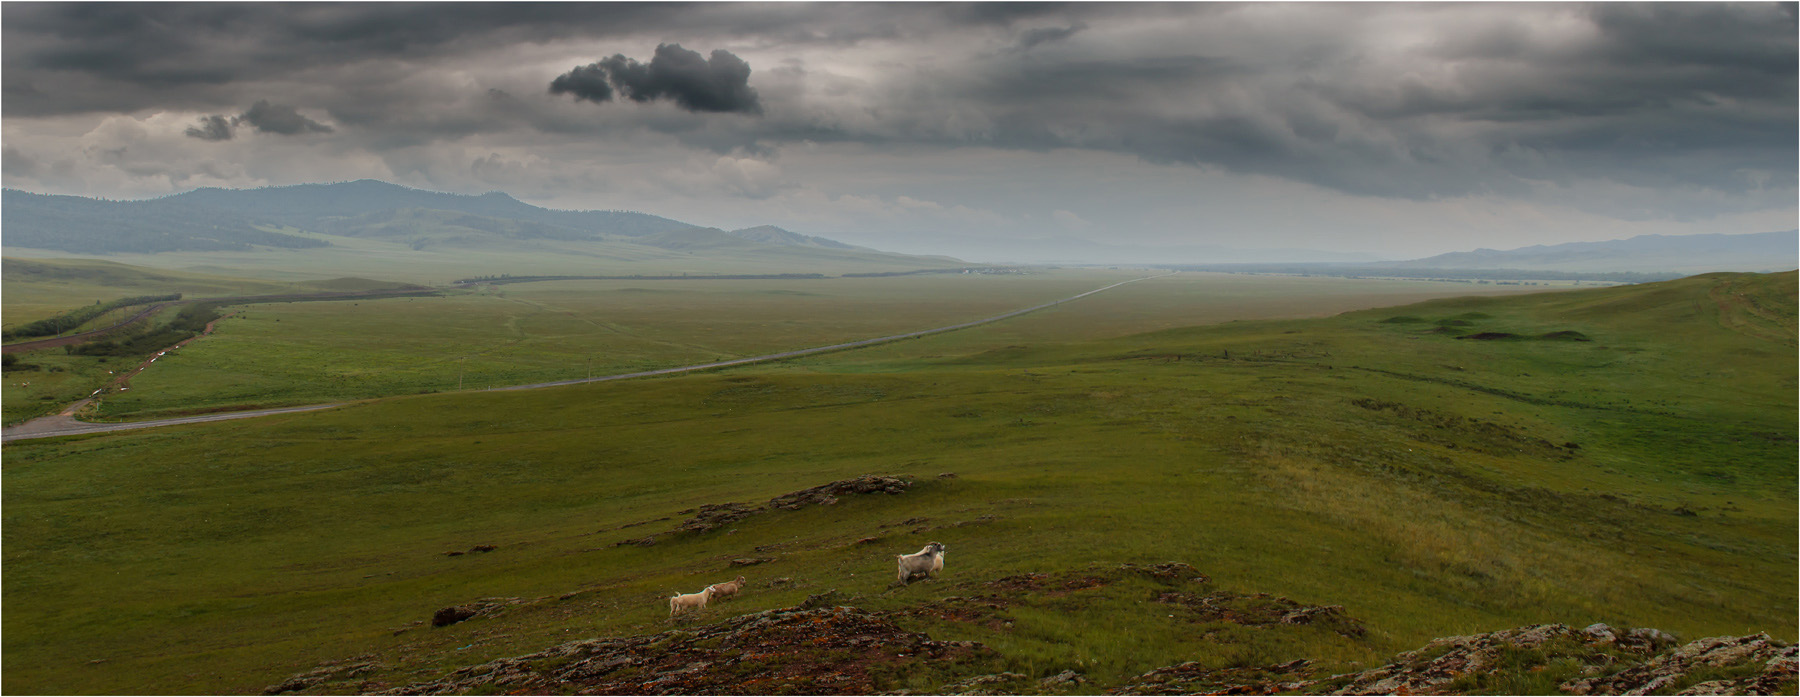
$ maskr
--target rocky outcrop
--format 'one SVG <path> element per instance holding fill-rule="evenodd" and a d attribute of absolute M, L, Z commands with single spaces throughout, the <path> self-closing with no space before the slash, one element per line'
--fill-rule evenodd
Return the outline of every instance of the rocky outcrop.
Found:
<path fill-rule="evenodd" d="M 1188 662 L 1147 672 L 1108 692 L 1126 695 L 1192 694 L 1264 694 L 1287 693 L 1371 695 L 1403 694 L 1422 695 L 1517 692 L 1523 677 L 1556 674 L 1550 670 L 1578 670 L 1581 676 L 1564 680 L 1554 688 L 1564 695 L 1635 695 L 1654 694 L 1715 695 L 1790 694 L 1795 692 L 1796 646 L 1772 640 L 1767 634 L 1703 639 L 1678 646 L 1675 638 L 1656 629 L 1641 628 L 1624 631 L 1600 623 L 1578 630 L 1557 623 L 1434 640 L 1418 650 L 1399 654 L 1382 666 L 1362 672 L 1317 679 L 1304 659 L 1262 667 L 1210 667 L 1200 662 Z"/>
<path fill-rule="evenodd" d="M 404 695 L 470 693 L 552 694 L 578 692 L 584 694 L 868 694 L 889 688 L 884 677 L 930 663 L 961 660 L 991 651 L 975 642 L 936 641 L 923 634 L 905 631 L 881 616 L 852 607 L 822 607 L 810 609 L 790 608 L 753 613 L 702 627 L 632 637 L 593 639 L 563 644 L 541 652 L 459 669 L 440 679 L 378 693 Z"/>
<path fill-rule="evenodd" d="M 853 479 L 837 481 L 775 497 L 769 500 L 767 507 L 749 503 L 708 504 L 682 513 L 692 515 L 667 534 L 680 532 L 701 533 L 709 532 L 771 509 L 798 510 L 809 505 L 836 505 L 840 497 L 853 494 L 900 494 L 913 484 L 905 478 L 875 475 L 864 475 Z M 627 545 L 652 546 L 658 542 L 659 534 L 625 540 L 614 543 L 614 547 Z"/>
<path fill-rule="evenodd" d="M 769 503 L 771 507 L 788 510 L 798 510 L 808 505 L 835 505 L 838 501 L 837 497 L 852 494 L 867 494 L 880 493 L 892 495 L 903 493 L 911 486 L 911 481 L 897 477 L 864 475 L 854 479 L 838 481 L 772 498 Z"/>
<path fill-rule="evenodd" d="M 1772 640 L 1766 633 L 1751 636 L 1705 638 L 1681 646 L 1673 651 L 1610 675 L 1573 680 L 1559 686 L 1564 692 L 1582 695 L 1641 695 L 1663 692 L 1682 683 L 1689 683 L 1675 694 L 1707 695 L 1792 694 L 1795 690 L 1796 672 L 1800 667 L 1796 660 L 1796 646 Z"/>
<path fill-rule="evenodd" d="M 508 606 L 522 604 L 527 601 L 516 598 L 484 598 L 474 602 L 439 609 L 433 615 L 431 623 L 433 627 L 442 627 L 461 622 L 476 617 L 492 614 Z"/>
<path fill-rule="evenodd" d="M 1523 627 L 1484 634 L 1437 639 L 1417 650 L 1399 654 L 1382 666 L 1359 673 L 1334 677 L 1328 680 L 1337 694 L 1444 694 L 1467 691 L 1467 686 L 1456 684 L 1459 679 L 1492 672 L 1502 665 L 1502 660 L 1518 650 L 1543 649 L 1546 656 L 1587 655 L 1601 644 L 1611 645 L 1616 643 L 1610 638 L 1575 630 L 1560 624 Z"/>
<path fill-rule="evenodd" d="M 313 670 L 291 676 L 282 683 L 265 688 L 262 694 L 275 695 L 296 692 L 317 686 L 339 684 L 347 686 L 353 691 L 360 682 L 360 678 L 383 668 L 382 664 L 374 660 L 369 656 L 363 656 L 355 659 L 327 662 Z"/>

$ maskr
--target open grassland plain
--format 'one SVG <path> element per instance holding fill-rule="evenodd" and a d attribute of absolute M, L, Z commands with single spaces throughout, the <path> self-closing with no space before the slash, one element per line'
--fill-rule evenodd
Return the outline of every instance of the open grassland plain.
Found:
<path fill-rule="evenodd" d="M 1795 275 L 1707 275 L 1661 284 L 1495 298 L 1455 298 L 1316 319 L 1252 321 L 1085 336 L 1077 306 L 874 349 L 713 373 L 532 391 L 405 396 L 304 415 L 8 444 L 4 461 L 4 690 L 11 693 L 258 692 L 306 672 L 286 689 L 349 694 L 441 679 L 455 669 L 581 639 L 664 633 L 642 655 L 683 645 L 749 677 L 812 660 L 835 674 L 866 669 L 869 688 L 937 692 L 972 675 L 1017 672 L 1009 691 L 1101 693 L 1154 669 L 1193 660 L 1200 670 L 1247 670 L 1302 659 L 1315 677 L 1367 668 L 1433 638 L 1547 622 L 1662 628 L 1682 638 L 1759 633 L 1796 639 Z M 816 596 L 944 641 L 980 642 L 914 671 L 887 671 L 852 648 L 749 651 L 700 631 L 708 624 Z M 840 494 L 832 504 L 774 508 L 771 497 L 865 474 L 906 475 L 915 483 L 901 494 Z M 895 558 L 936 540 L 949 549 L 941 579 L 893 589 Z M 744 575 L 745 590 L 686 619 L 668 620 L 667 597 Z M 1194 322 L 1186 303 L 1144 297 L 1144 322 Z M 1172 560 L 1195 567 L 1171 580 L 1120 569 Z M 553 674 L 570 660 L 546 654 L 511 669 Z M 460 604 L 483 614 L 433 627 L 434 612 Z M 1469 683 L 1469 691 L 1508 692 L 1527 683 L 1521 679 Z M 1179 276 L 1117 290 L 1185 289 Z M 836 692 L 831 683 L 787 683 L 786 691 Z M 1088 682 L 1040 685 L 1067 670 Z M 703 506 L 741 503 L 742 518 Z M 606 675 L 635 675 L 628 660 Z"/>
<path fill-rule="evenodd" d="M 279 406 L 405 394 L 490 388 L 670 368 L 871 338 L 972 321 L 1145 275 L 1140 271 L 1047 270 L 1027 275 L 956 275 L 768 280 L 583 280 L 495 285 L 441 297 L 243 306 L 209 338 L 163 358 L 155 368 L 133 379 L 132 391 L 109 395 L 87 416 L 93 419 L 139 419 L 250 406 Z M 1020 332 L 1054 340 L 1108 336 L 1236 318 L 1320 315 L 1459 291 L 1455 284 L 1183 274 L 1144 290 L 1123 286 L 969 340 L 1021 341 Z"/>

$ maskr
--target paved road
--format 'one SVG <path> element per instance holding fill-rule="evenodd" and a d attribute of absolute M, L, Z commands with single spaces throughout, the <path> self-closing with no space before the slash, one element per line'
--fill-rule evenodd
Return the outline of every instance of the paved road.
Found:
<path fill-rule="evenodd" d="M 1124 281 L 1059 300 L 974 321 L 943 327 L 852 342 L 718 362 L 632 373 L 495 388 L 480 391 L 514 391 L 683 373 L 778 360 L 833 351 L 857 348 L 962 329 L 998 321 L 1059 305 L 1134 282 L 1171 275 L 1170 273 Z M 343 402 L 309 406 L 237 412 L 199 416 L 134 422 L 97 424 L 77 421 L 70 415 L 74 407 L 59 415 L 43 417 L 6 429 L 0 436 L 0 441 L 7 441 L 157 427 L 171 425 L 198 423 L 318 410 L 341 406 Z"/>

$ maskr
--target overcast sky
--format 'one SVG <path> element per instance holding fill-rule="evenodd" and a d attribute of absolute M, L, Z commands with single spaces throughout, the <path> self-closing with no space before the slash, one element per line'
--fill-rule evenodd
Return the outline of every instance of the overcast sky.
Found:
<path fill-rule="evenodd" d="M 806 4 L 114 4 L 5 2 L 0 8 L 5 186 L 38 192 L 141 199 L 207 186 L 248 187 L 369 178 L 459 194 L 500 190 L 545 207 L 637 210 L 722 229 L 767 224 L 897 251 L 965 254 L 1031 239 L 1086 240 L 1108 245 L 1310 249 L 1406 258 L 1452 251 L 1667 234 L 1763 232 L 1794 227 L 1798 212 L 1795 3 L 1611 4 Z"/>

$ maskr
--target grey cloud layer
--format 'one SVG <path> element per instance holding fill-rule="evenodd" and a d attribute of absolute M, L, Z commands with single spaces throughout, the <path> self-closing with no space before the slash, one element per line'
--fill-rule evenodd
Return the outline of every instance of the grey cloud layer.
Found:
<path fill-rule="evenodd" d="M 200 117 L 199 125 L 186 129 L 185 135 L 202 140 L 214 142 L 230 140 L 235 136 L 235 128 L 241 125 L 247 125 L 259 132 L 283 135 L 296 135 L 308 133 L 332 133 L 335 129 L 327 125 L 319 123 L 299 113 L 294 106 L 272 104 L 267 100 L 258 100 L 251 108 L 237 116 L 212 115 Z"/>
<path fill-rule="evenodd" d="M 4 104 L 8 117 L 165 109 L 224 113 L 266 93 L 295 105 L 254 107 L 237 118 L 268 134 L 324 133 L 327 128 L 295 109 L 324 110 L 344 138 L 377 150 L 507 131 L 593 138 L 657 132 L 710 151 L 769 152 L 800 141 L 860 143 L 876 149 L 979 146 L 1038 151 L 1073 148 L 1129 153 L 1143 159 L 1295 180 L 1358 195 L 1420 199 L 1470 194 L 1523 195 L 1541 185 L 1600 179 L 1635 187 L 1704 189 L 1751 196 L 1765 189 L 1791 198 L 1796 168 L 1796 23 L 1793 3 L 1436 5 L 1116 4 L 830 5 L 666 4 L 120 4 L 4 4 Z M 557 46 L 606 46 L 586 56 L 621 53 L 571 70 L 571 61 L 532 75 L 486 68 L 524 51 Z M 230 125 L 208 115 L 186 133 L 203 141 L 230 138 Z M 705 58 L 679 45 L 731 48 Z M 621 99 L 677 107 L 616 108 Z M 648 64 L 625 57 L 658 45 Z M 450 74 L 485 76 L 473 87 Z"/>

